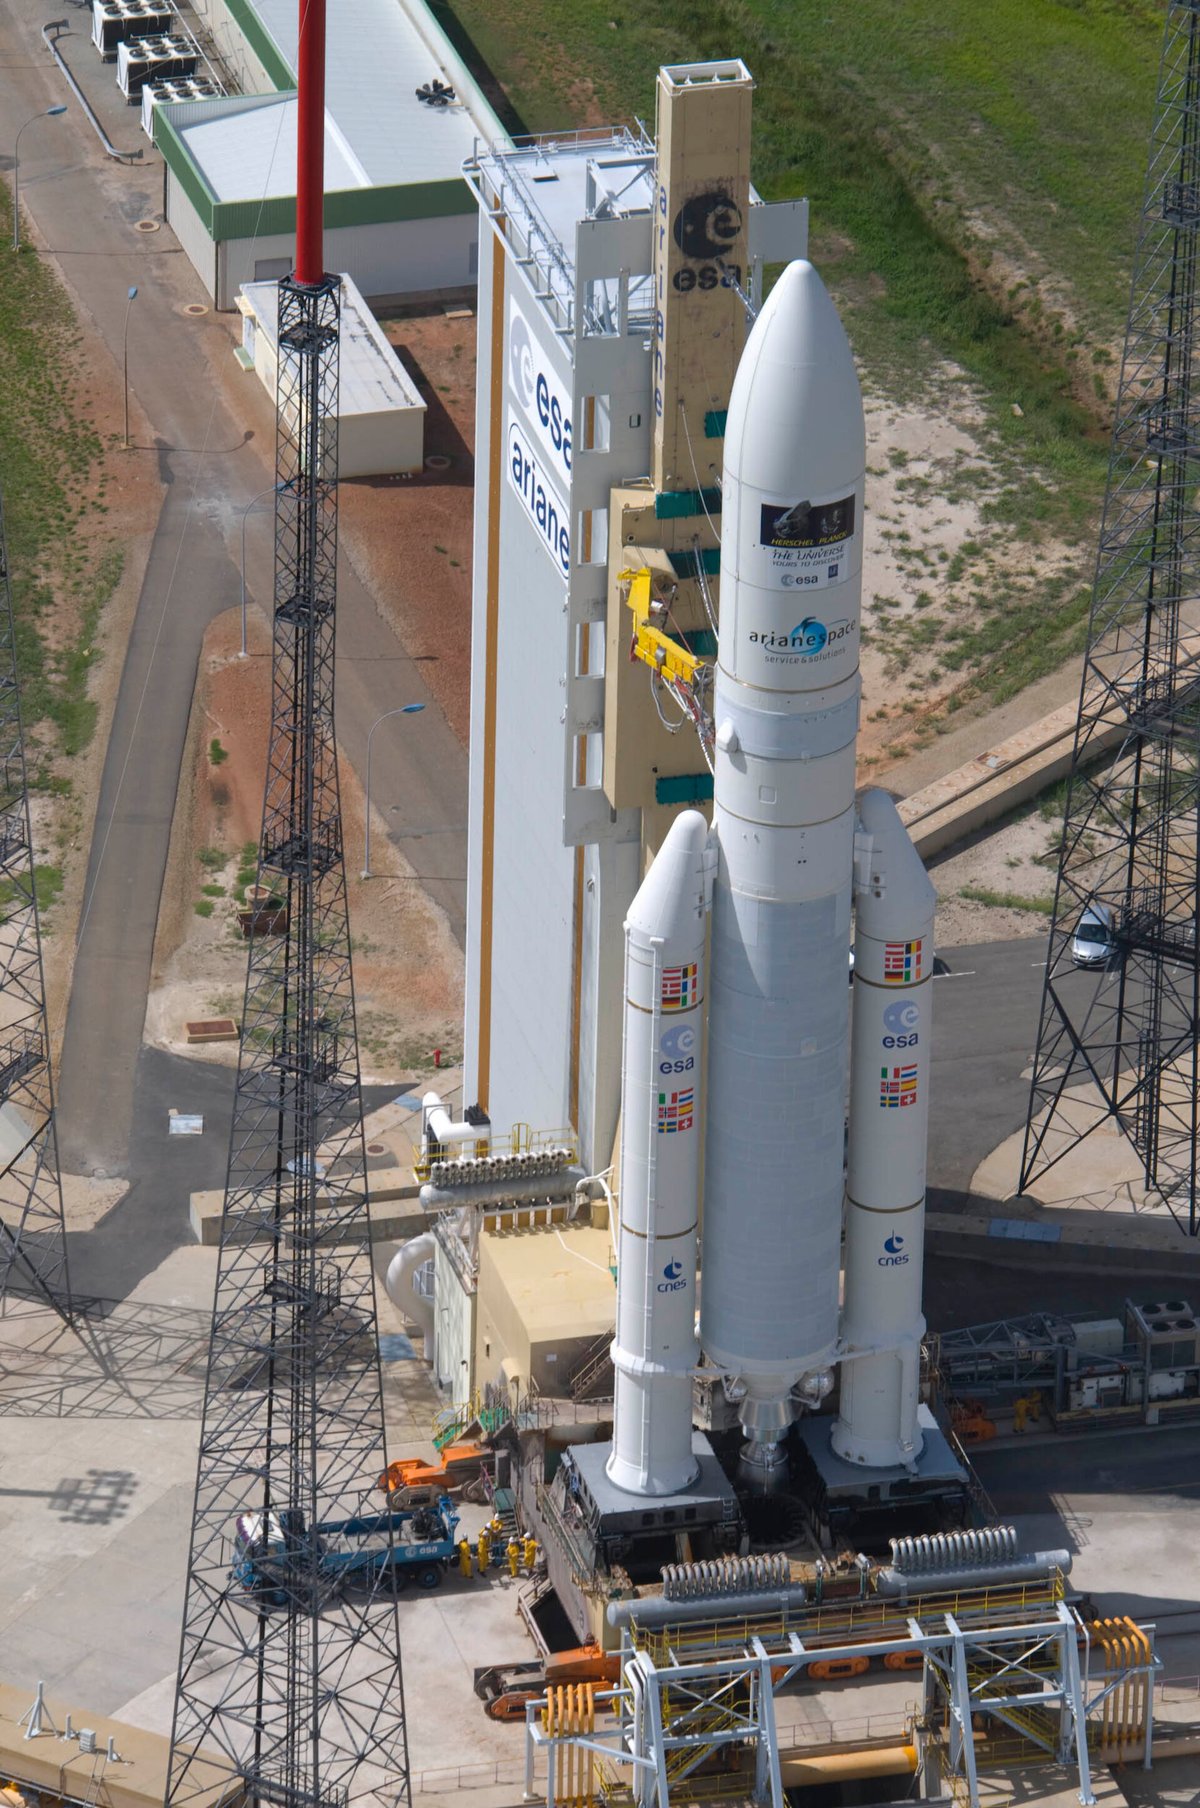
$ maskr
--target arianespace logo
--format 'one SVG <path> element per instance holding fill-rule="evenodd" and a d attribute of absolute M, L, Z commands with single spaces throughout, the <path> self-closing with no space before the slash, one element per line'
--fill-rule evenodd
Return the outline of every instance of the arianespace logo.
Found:
<path fill-rule="evenodd" d="M 527 426 L 549 471 L 565 492 L 569 490 L 572 470 L 573 438 L 569 397 L 559 381 L 526 318 L 514 302 L 510 302 L 509 323 L 509 376 L 511 389 L 524 415 Z"/>
<path fill-rule="evenodd" d="M 683 1266 L 678 1260 L 672 1260 L 666 1264 L 662 1270 L 663 1278 L 657 1285 L 657 1291 L 663 1294 L 677 1292 L 686 1288 L 687 1284 Z"/>
<path fill-rule="evenodd" d="M 908 1253 L 904 1253 L 905 1239 L 900 1233 L 893 1233 L 885 1239 L 883 1246 L 885 1253 L 877 1259 L 877 1265 L 884 1267 L 894 1267 L 907 1265 L 909 1261 Z"/>
<path fill-rule="evenodd" d="M 802 619 L 789 633 L 763 632 L 750 632 L 749 642 L 767 651 L 774 660 L 817 660 L 834 657 L 840 649 L 840 643 L 854 632 L 855 624 L 845 618 L 827 624 L 813 615 Z"/>
<path fill-rule="evenodd" d="M 659 1039 L 659 1073 L 664 1076 L 694 1071 L 695 1063 L 696 1031 L 688 1025 L 675 1025 L 667 1028 Z"/>
<path fill-rule="evenodd" d="M 519 497 L 529 518 L 562 576 L 567 577 L 570 571 L 570 538 L 567 506 L 551 484 L 529 438 L 510 414 L 507 443 L 507 465 L 509 480 Z"/>
<path fill-rule="evenodd" d="M 919 1037 L 920 1009 L 915 1002 L 898 999 L 888 1004 L 883 1011 L 883 1024 L 882 1045 L 886 1050 L 918 1047 Z"/>

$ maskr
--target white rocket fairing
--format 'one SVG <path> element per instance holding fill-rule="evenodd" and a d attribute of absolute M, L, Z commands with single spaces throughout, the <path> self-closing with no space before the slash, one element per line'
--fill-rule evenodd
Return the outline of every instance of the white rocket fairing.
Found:
<path fill-rule="evenodd" d="M 920 1455 L 922 1438 L 917 1419 L 920 1345 L 925 1326 L 921 1311 L 932 988 L 935 891 L 888 795 L 871 789 L 860 797 L 860 882 L 857 890 L 849 1149 L 846 1197 L 845 1275 L 839 1415 L 830 1437 L 834 1452 L 845 1460 L 873 1467 L 910 1464 Z"/>
<path fill-rule="evenodd" d="M 618 1306 L 613 1358 L 615 1371 L 614 1438 L 606 1472 L 617 1486 L 645 1496 L 676 1493 L 695 1479 L 698 1465 L 692 1449 L 692 1374 L 698 1355 L 695 1327 L 700 1138 L 700 1071 L 708 890 L 707 823 L 697 810 L 676 817 L 626 918 Z"/>
<path fill-rule="evenodd" d="M 770 1471 L 795 1410 L 793 1389 L 815 1404 L 829 1387 L 826 1369 L 836 1347 L 848 1032 L 847 976 L 852 888 L 865 436 L 860 388 L 845 332 L 815 269 L 801 260 L 786 268 L 754 324 L 733 385 L 725 438 L 721 592 L 714 716 L 716 734 L 714 826 L 719 846 L 711 943 L 701 1340 L 709 1360 L 745 1386 L 740 1408 L 749 1461 Z"/>

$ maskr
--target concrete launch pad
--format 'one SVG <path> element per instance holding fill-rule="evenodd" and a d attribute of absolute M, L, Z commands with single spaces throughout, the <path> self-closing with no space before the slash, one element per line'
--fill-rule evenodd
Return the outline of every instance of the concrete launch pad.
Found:
<path fill-rule="evenodd" d="M 965 1501 L 968 1477 L 927 1405 L 918 1407 L 918 1423 L 924 1438 L 921 1456 L 913 1465 L 868 1469 L 844 1461 L 831 1450 L 830 1439 L 836 1421 L 831 1414 L 805 1418 L 796 1426 L 796 1434 L 817 1478 L 818 1510 L 822 1521 L 834 1526 L 851 1516 L 874 1513 L 886 1507 L 894 1509 L 932 1507 L 936 1502 Z"/>

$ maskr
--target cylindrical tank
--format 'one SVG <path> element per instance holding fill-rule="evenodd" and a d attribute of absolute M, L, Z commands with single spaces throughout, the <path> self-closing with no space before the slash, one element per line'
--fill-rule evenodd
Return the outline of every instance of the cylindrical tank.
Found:
<path fill-rule="evenodd" d="M 848 1161 L 840 1413 L 831 1435 L 833 1449 L 842 1459 L 872 1468 L 913 1463 L 923 1448 L 917 1415 L 922 1317 L 923 1233 L 929 1100 L 935 891 L 888 794 L 873 788 L 860 797 L 860 882 L 857 895 Z"/>
<path fill-rule="evenodd" d="M 670 1494 L 687 1486 L 699 1472 L 692 1446 L 692 1373 L 699 1355 L 695 1330 L 700 1141 L 700 1068 L 708 880 L 707 825 L 701 813 L 690 809 L 674 820 L 632 904 L 625 925 L 625 989 L 616 1338 L 612 1346 L 615 1380 L 613 1447 L 606 1471 L 616 1486 L 641 1495 Z"/>
<path fill-rule="evenodd" d="M 739 1412 L 749 1440 L 742 1457 L 752 1477 L 769 1486 L 794 1411 L 793 1389 L 818 1401 L 836 1339 L 848 1024 L 847 988 L 854 826 L 864 454 L 863 406 L 850 348 L 833 305 L 812 265 L 799 260 L 786 268 L 754 324 L 734 382 L 725 436 L 721 596 L 714 716 L 716 731 L 714 824 L 719 846 L 711 945 L 701 1342 L 710 1361 L 745 1385 Z"/>

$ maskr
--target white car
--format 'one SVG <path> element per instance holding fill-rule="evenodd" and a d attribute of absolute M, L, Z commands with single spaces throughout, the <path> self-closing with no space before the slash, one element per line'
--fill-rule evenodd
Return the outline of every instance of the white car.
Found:
<path fill-rule="evenodd" d="M 1081 968 L 1094 968 L 1108 966 L 1115 951 L 1113 935 L 1113 916 L 1111 907 L 1093 898 L 1083 909 L 1072 940 L 1071 953 L 1074 964 Z"/>

